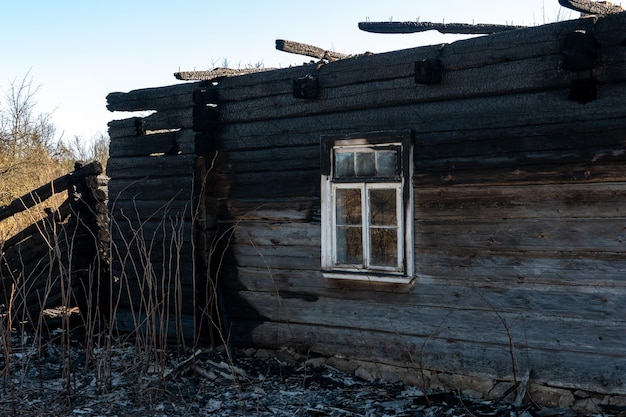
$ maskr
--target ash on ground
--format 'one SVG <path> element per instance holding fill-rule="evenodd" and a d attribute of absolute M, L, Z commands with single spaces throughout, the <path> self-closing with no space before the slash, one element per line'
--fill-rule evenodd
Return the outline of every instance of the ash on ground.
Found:
<path fill-rule="evenodd" d="M 516 407 L 501 401 L 482 401 L 464 397 L 452 392 L 432 392 L 395 382 L 366 381 L 330 366 L 324 357 L 305 357 L 286 350 L 276 352 L 252 349 L 241 350 L 229 355 L 225 349 L 198 348 L 175 351 L 154 348 L 142 340 L 125 341 L 104 336 L 94 338 L 87 343 L 94 348 L 86 349 L 80 337 L 69 337 L 66 332 L 58 331 L 47 341 L 35 334 L 13 332 L 10 338 L 5 337 L 0 366 L 1 373 L 0 415 L 13 416 L 288 416 L 334 417 L 353 416 L 377 417 L 388 416 L 491 416 L 524 417 L 576 416 L 571 410 L 542 408 L 531 403 Z M 617 411 L 597 415 L 618 415 Z"/>

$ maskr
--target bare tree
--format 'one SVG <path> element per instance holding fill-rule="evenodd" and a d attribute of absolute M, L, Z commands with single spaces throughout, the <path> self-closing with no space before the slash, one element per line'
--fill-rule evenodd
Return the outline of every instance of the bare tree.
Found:
<path fill-rule="evenodd" d="M 80 136 L 74 136 L 71 140 L 60 140 L 55 151 L 55 156 L 61 161 L 65 161 L 71 166 L 76 161 L 80 161 L 87 163 L 94 161 L 99 161 L 105 168 L 108 159 L 109 147 L 109 138 L 103 134 L 100 133 L 90 139 L 86 139 Z"/>
<path fill-rule="evenodd" d="M 51 114 L 36 112 L 36 95 L 39 87 L 33 86 L 32 79 L 28 74 L 23 78 L 12 81 L 0 101 L 0 205 L 6 204 L 14 198 L 23 194 L 29 190 L 48 181 L 61 173 L 60 168 L 52 156 L 55 137 L 55 128 L 51 121 Z"/>

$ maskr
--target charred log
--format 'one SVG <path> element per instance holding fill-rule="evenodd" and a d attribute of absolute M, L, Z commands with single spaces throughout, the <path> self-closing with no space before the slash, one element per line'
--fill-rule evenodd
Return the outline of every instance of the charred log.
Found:
<path fill-rule="evenodd" d="M 216 68 L 212 70 L 200 71 L 186 71 L 174 73 L 175 78 L 179 80 L 192 81 L 216 80 L 222 78 L 243 75 L 270 70 L 274 68 L 248 68 L 242 69 L 220 68 Z"/>
<path fill-rule="evenodd" d="M 621 6 L 612 5 L 610 2 L 606 1 L 578 0 L 559 0 L 559 4 L 564 7 L 586 14 L 601 16 L 624 12 Z"/>
<path fill-rule="evenodd" d="M 276 49 L 280 51 L 316 58 L 330 62 L 350 57 L 351 55 L 344 54 L 327 50 L 311 45 L 285 40 L 278 39 L 276 42 Z"/>
<path fill-rule="evenodd" d="M 395 34 L 424 32 L 434 30 L 444 34 L 490 34 L 524 28 L 524 26 L 505 25 L 495 24 L 477 24 L 455 23 L 445 24 L 447 23 L 419 22 L 359 22 L 359 29 L 367 32 Z"/>

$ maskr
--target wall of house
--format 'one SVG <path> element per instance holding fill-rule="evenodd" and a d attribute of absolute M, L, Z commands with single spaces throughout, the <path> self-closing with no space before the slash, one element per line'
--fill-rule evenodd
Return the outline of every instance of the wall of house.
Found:
<path fill-rule="evenodd" d="M 195 318 L 200 300 L 198 293 L 204 292 L 204 280 L 195 278 L 205 273 L 202 261 L 195 256 L 195 248 L 202 243 L 206 231 L 211 229 L 211 220 L 197 210 L 203 209 L 203 200 L 197 198 L 204 157 L 196 152 L 196 134 L 192 122 L 193 104 L 192 93 L 198 88 L 198 84 L 182 84 L 165 87 L 142 89 L 124 93 L 112 93 L 107 96 L 108 110 L 120 112 L 143 112 L 139 115 L 109 122 L 110 155 L 106 171 L 109 176 L 109 209 L 111 218 L 113 287 L 114 310 L 119 330 L 129 332 L 143 328 L 156 337 L 161 334 L 192 339 L 195 333 Z"/>
<path fill-rule="evenodd" d="M 219 274 L 217 297 L 223 301 L 219 315 L 230 343 L 274 347 L 290 346 L 305 351 L 400 366 L 430 375 L 444 373 L 519 382 L 527 374 L 535 384 L 615 394 L 625 394 L 626 298 L 626 217 L 622 209 L 626 200 L 625 148 L 626 108 L 626 15 L 617 15 L 600 20 L 586 19 L 515 31 L 454 43 L 352 58 L 323 65 L 316 64 L 108 96 L 111 111 L 157 110 L 153 115 L 111 122 L 110 195 L 114 243 L 121 248 L 117 266 L 120 277 L 140 276 L 149 264 L 160 279 L 157 269 L 174 264 L 181 283 L 162 285 L 162 294 L 198 300 L 194 286 Z M 320 269 L 320 135 L 407 129 L 414 131 L 415 282 L 411 285 L 358 283 L 323 278 Z M 416 62 L 439 60 L 443 68 L 442 81 L 435 84 L 416 83 Z M 293 81 L 307 76 L 318 79 L 319 95 L 309 99 L 293 97 Z M 573 32 L 593 34 L 599 55 L 592 59 L 568 40 Z M 141 255 L 142 249 L 127 242 L 158 242 L 137 273 L 124 253 Z M 162 248 L 172 243 L 172 217 L 185 225 L 175 263 Z M 120 323 L 132 324 L 132 310 L 146 293 L 137 288 L 121 308 Z M 193 317 L 199 304 L 182 306 L 186 318 Z M 194 248 L 203 248 L 201 259 L 193 255 Z M 181 152 L 169 155 L 174 142 Z"/>
<path fill-rule="evenodd" d="M 220 120 L 218 173 L 224 184 L 219 197 L 220 223 L 227 249 L 220 269 L 232 339 L 237 343 L 277 347 L 286 345 L 309 351 L 439 371 L 519 381 L 527 372 L 535 383 L 601 392 L 626 393 L 623 348 L 626 344 L 625 217 L 626 186 L 624 173 L 626 112 L 623 99 L 626 88 L 624 15 L 598 20 L 589 19 L 555 24 L 454 43 L 353 58 L 319 66 L 314 64 L 217 81 Z M 411 129 L 415 134 L 415 267 L 418 275 L 413 286 L 364 284 L 323 278 L 320 269 L 320 135 L 390 130 Z M 593 34 L 599 43 L 599 57 L 588 70 L 564 70 L 564 60 L 576 55 L 566 41 L 569 33 L 582 30 Z M 440 59 L 444 75 L 440 84 L 424 85 L 415 83 L 415 62 Z M 293 97 L 293 80 L 309 75 L 318 78 L 319 96 L 313 100 Z"/>

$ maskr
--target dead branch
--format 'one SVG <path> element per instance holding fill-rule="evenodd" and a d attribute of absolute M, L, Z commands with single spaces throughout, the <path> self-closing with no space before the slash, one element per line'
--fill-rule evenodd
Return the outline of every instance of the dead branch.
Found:
<path fill-rule="evenodd" d="M 441 23 L 425 22 L 358 22 L 359 29 L 367 32 L 376 33 L 395 34 L 423 32 L 431 30 L 435 30 L 444 34 L 490 34 L 524 28 L 525 26 L 491 24 Z"/>
<path fill-rule="evenodd" d="M 330 62 L 351 57 L 351 55 L 344 54 L 326 50 L 315 46 L 291 41 L 278 39 L 276 42 L 276 49 L 280 51 L 317 58 L 323 60 Z"/>
<path fill-rule="evenodd" d="M 616 6 L 607 1 L 578 0 L 559 0 L 559 4 L 564 7 L 577 11 L 584 14 L 588 14 L 600 16 L 604 16 L 623 12 L 622 6 Z"/>

